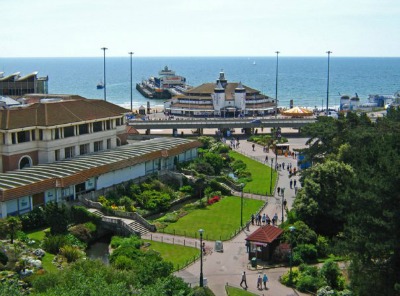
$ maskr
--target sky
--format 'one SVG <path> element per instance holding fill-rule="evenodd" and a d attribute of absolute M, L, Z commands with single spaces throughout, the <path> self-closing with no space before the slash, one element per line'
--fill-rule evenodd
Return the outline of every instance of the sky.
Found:
<path fill-rule="evenodd" d="M 280 56 L 324 56 L 329 49 L 335 56 L 366 57 L 400 57 L 400 0 L 185 0 L 0 0 L 1 21 L 0 40 L 0 57 L 95 57 L 103 55 L 102 47 L 107 47 L 107 56 L 127 56 L 131 50 L 137 57 L 160 56 L 274 56 L 276 51 L 280 51 Z"/>

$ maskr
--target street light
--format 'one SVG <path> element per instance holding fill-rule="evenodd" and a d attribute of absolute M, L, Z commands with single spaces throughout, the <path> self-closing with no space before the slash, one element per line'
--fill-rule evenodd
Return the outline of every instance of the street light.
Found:
<path fill-rule="evenodd" d="M 275 107 L 275 118 L 277 118 L 277 114 L 278 100 L 278 56 L 280 52 L 278 51 L 274 52 L 276 53 L 276 81 L 275 98 L 276 102 Z"/>
<path fill-rule="evenodd" d="M 282 198 L 282 225 L 284 222 L 284 209 L 285 201 L 284 194 L 285 188 L 281 188 Z"/>
<path fill-rule="evenodd" d="M 270 191 L 272 197 L 272 171 L 274 159 L 271 157 L 271 165 L 270 180 Z"/>
<path fill-rule="evenodd" d="M 327 80 L 327 91 L 326 108 L 326 116 L 328 116 L 329 112 L 329 83 L 330 67 L 330 54 L 332 53 L 331 51 L 327 51 L 328 57 L 328 63 Z"/>
<path fill-rule="evenodd" d="M 292 284 L 292 268 L 293 246 L 293 234 L 296 229 L 294 226 L 290 226 L 289 229 L 291 233 L 290 238 L 290 266 L 289 277 L 289 281 L 290 287 Z"/>
<path fill-rule="evenodd" d="M 242 228 L 243 226 L 243 189 L 245 185 L 242 183 L 240 184 L 241 188 L 241 215 L 240 224 Z"/>
<path fill-rule="evenodd" d="M 132 55 L 134 54 L 133 52 L 129 52 L 130 58 L 130 101 L 131 105 L 130 103 L 130 109 L 132 113 L 133 107 L 133 87 L 132 83 L 133 85 L 132 78 Z"/>
<path fill-rule="evenodd" d="M 202 287 L 204 286 L 203 281 L 203 246 L 202 242 L 203 234 L 204 230 L 202 229 L 199 230 L 200 238 L 200 253 L 201 257 L 200 262 L 200 279 L 199 286 Z"/>
<path fill-rule="evenodd" d="M 109 48 L 103 47 L 100 49 L 103 50 L 104 57 L 103 60 L 103 65 L 104 69 L 103 67 L 104 83 L 104 98 L 105 102 L 107 100 L 106 97 L 106 68 L 105 55 L 105 51 Z"/>

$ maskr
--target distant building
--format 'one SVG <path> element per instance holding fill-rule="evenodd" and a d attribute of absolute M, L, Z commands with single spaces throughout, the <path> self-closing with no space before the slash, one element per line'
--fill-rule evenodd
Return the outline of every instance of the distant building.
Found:
<path fill-rule="evenodd" d="M 207 116 L 234 117 L 273 114 L 276 104 L 274 99 L 260 93 L 260 91 L 253 89 L 244 85 L 240 82 L 228 82 L 225 78 L 225 74 L 221 71 L 218 78 L 215 83 L 205 83 L 189 90 L 185 91 L 183 95 L 177 95 L 164 103 L 164 110 L 172 115 L 191 116 Z"/>
<path fill-rule="evenodd" d="M 12 215 L 18 215 L 31 211 L 34 207 L 44 205 L 50 201 L 61 202 L 77 199 L 80 194 L 105 188 L 136 178 L 164 170 L 170 170 L 178 163 L 196 158 L 199 142 L 185 139 L 169 138 L 162 138 L 128 144 L 127 139 L 130 128 L 126 124 L 126 116 L 130 111 L 106 101 L 100 100 L 91 100 L 72 95 L 27 95 L 24 100 L 29 103 L 0 110 L 0 219 Z"/>
<path fill-rule="evenodd" d="M 37 76 L 38 72 L 34 72 L 30 74 L 25 76 L 21 76 L 19 72 L 6 76 L 4 76 L 4 72 L 0 72 L 0 95 L 5 96 L 21 96 L 27 94 L 33 93 L 37 93 L 48 94 L 48 76 L 42 77 Z"/>

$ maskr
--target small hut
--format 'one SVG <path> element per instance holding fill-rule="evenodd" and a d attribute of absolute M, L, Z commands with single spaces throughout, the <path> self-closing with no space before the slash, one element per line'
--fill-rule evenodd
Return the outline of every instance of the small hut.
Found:
<path fill-rule="evenodd" d="M 246 238 L 246 244 L 249 245 L 249 261 L 254 257 L 263 261 L 270 261 L 272 257 L 274 251 L 280 242 L 280 237 L 283 232 L 283 230 L 275 226 L 269 225 L 264 226 L 260 227 Z"/>

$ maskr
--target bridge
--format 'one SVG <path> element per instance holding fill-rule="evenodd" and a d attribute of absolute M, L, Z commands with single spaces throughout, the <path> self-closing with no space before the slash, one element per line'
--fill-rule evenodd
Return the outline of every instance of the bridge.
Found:
<path fill-rule="evenodd" d="M 261 127 L 268 128 L 275 128 L 279 127 L 284 128 L 300 128 L 317 120 L 314 118 L 268 118 L 267 119 L 261 118 L 200 118 L 185 119 L 180 118 L 169 120 L 164 119 L 146 120 L 129 120 L 128 125 L 138 129 L 144 129 L 148 130 L 155 129 L 169 129 L 173 130 L 182 129 L 194 129 L 201 130 L 206 128 L 209 129 L 221 129 L 219 130 L 234 128 L 241 128 L 248 129 Z"/>

